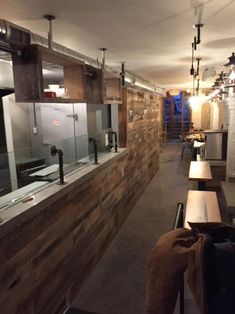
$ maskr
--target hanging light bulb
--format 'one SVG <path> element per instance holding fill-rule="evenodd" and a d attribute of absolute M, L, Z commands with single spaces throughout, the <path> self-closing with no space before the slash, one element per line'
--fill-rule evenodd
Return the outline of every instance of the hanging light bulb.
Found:
<path fill-rule="evenodd" d="M 194 95 L 189 98 L 189 103 L 192 108 L 196 109 L 198 108 L 205 102 L 206 98 L 204 94 L 197 94 L 199 95 Z"/>
<path fill-rule="evenodd" d="M 200 105 L 200 100 L 198 96 L 196 95 L 193 96 L 189 98 L 189 103 L 191 107 L 196 108 Z"/>

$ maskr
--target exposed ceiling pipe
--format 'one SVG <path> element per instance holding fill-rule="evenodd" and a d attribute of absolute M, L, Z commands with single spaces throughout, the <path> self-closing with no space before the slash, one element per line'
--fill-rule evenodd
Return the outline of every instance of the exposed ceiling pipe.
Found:
<path fill-rule="evenodd" d="M 107 48 L 102 48 L 98 49 L 102 52 L 102 58 L 101 69 L 104 70 L 105 70 L 105 60 Z"/>
<path fill-rule="evenodd" d="M 41 36 L 19 26 L 4 20 L 0 20 L 0 25 L 4 26 L 4 32 L 4 42 L 11 43 L 12 39 L 9 32 L 5 33 L 5 29 L 7 30 L 10 26 L 19 32 L 21 31 L 21 38 L 25 38 L 23 43 L 18 42 L 18 45 L 38 44 L 45 47 L 49 47 L 49 40 Z M 52 42 L 53 46 L 53 50 L 65 55 L 69 56 L 82 61 L 96 68 L 101 68 L 102 64 L 98 61 L 71 49 L 54 42 Z M 121 75 L 120 74 L 120 69 L 118 69 L 105 65 L 106 71 L 110 72 L 117 76 Z M 165 89 L 159 86 L 155 85 L 151 83 L 155 88 L 157 94 L 164 96 L 165 94 Z M 149 84 L 149 82 L 137 76 L 129 71 L 125 71 L 126 73 L 131 75 L 137 78 L 145 84 Z"/>
<path fill-rule="evenodd" d="M 121 74 L 122 86 L 125 87 L 125 62 L 122 62 L 121 65 Z"/>

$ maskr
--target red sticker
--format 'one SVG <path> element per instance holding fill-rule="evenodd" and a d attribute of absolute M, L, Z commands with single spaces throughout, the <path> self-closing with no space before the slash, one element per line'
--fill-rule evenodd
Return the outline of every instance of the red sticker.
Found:
<path fill-rule="evenodd" d="M 59 126 L 60 124 L 60 120 L 56 120 L 56 119 L 52 121 L 52 125 L 55 126 Z"/>

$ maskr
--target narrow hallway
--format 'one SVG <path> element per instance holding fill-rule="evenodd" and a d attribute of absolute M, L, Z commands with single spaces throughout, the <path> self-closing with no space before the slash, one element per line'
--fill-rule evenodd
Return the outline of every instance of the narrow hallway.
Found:
<path fill-rule="evenodd" d="M 187 178 L 190 158 L 185 155 L 183 160 L 180 157 L 181 150 L 179 144 L 170 144 L 162 148 L 160 159 L 160 168 L 136 204 L 131 213 L 99 263 L 84 285 L 73 304 L 75 308 L 93 311 L 98 313 L 107 314 L 143 314 L 145 301 L 147 259 L 150 251 L 160 236 L 172 228 L 173 221 L 175 217 L 177 203 L 181 201 L 185 203 L 189 184 Z"/>

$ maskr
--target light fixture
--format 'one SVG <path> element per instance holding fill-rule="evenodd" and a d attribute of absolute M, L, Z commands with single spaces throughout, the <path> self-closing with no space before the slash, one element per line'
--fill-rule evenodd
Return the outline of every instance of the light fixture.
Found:
<path fill-rule="evenodd" d="M 189 103 L 192 108 L 196 109 L 201 105 L 203 101 L 203 97 L 202 97 L 198 95 L 195 95 L 189 98 Z"/>
<path fill-rule="evenodd" d="M 0 20 L 0 35 L 2 35 L 3 34 L 4 36 L 7 32 L 7 28 L 6 23 L 2 20 Z"/>
<path fill-rule="evenodd" d="M 193 26 L 196 30 L 197 28 L 197 35 L 196 44 L 200 44 L 201 40 L 200 35 L 200 30 L 203 26 L 203 24 L 196 24 Z"/>
<path fill-rule="evenodd" d="M 196 76 L 199 76 L 199 67 L 201 58 L 196 58 L 197 62 L 197 67 Z"/>
<path fill-rule="evenodd" d="M 228 67 L 233 67 L 235 64 L 235 53 L 233 52 L 231 57 L 227 58 L 229 59 L 229 62 L 223 66 Z"/>
<path fill-rule="evenodd" d="M 194 60 L 194 53 L 195 47 L 193 42 L 192 44 L 192 62 L 190 71 L 190 75 L 194 75 L 195 71 L 194 70 L 193 64 Z"/>

